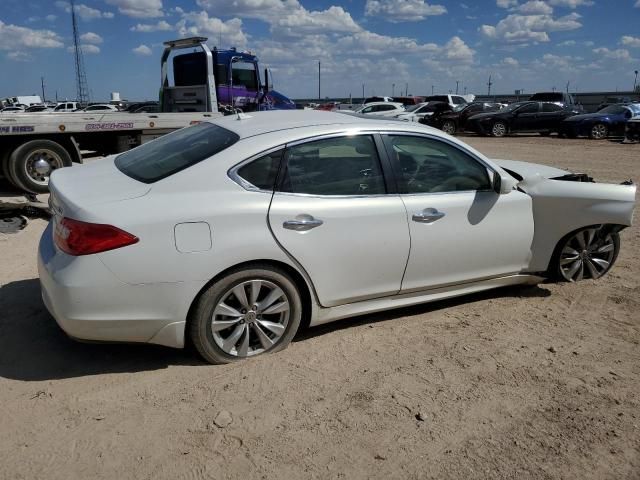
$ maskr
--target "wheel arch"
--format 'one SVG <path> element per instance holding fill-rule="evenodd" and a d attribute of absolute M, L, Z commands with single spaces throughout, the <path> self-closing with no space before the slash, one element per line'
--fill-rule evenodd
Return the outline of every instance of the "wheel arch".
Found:
<path fill-rule="evenodd" d="M 259 259 L 244 262 L 228 267 L 204 284 L 191 301 L 187 314 L 184 335 L 185 346 L 190 345 L 191 341 L 188 334 L 188 327 L 193 318 L 193 313 L 196 307 L 198 301 L 205 291 L 222 278 L 235 271 L 258 267 L 262 268 L 267 267 L 274 267 L 282 270 L 290 276 L 294 282 L 301 296 L 302 308 L 302 317 L 300 325 L 300 329 L 306 329 L 310 323 L 314 308 L 317 304 L 313 291 L 313 287 L 307 281 L 303 275 L 294 267 L 282 261 L 270 259 Z"/>

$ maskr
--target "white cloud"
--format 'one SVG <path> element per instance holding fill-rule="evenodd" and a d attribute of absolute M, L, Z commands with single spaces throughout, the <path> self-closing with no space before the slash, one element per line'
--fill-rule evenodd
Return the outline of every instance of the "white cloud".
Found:
<path fill-rule="evenodd" d="M 219 18 L 211 17 L 204 11 L 199 12 L 194 12 L 184 13 L 181 20 L 176 25 L 179 35 L 184 37 L 189 36 L 206 36 L 210 38 L 212 43 L 218 43 L 220 38 L 224 46 L 233 46 L 241 48 L 246 48 L 249 36 L 242 31 L 242 21 L 238 18 L 233 18 L 227 21 L 223 21 Z M 222 48 L 222 45 L 217 46 Z"/>
<path fill-rule="evenodd" d="M 19 62 L 29 62 L 33 60 L 33 58 L 29 53 L 21 51 L 12 51 L 7 54 L 7 57 L 11 60 Z"/>
<path fill-rule="evenodd" d="M 571 14 L 555 19 L 549 15 L 524 15 L 512 14 L 499 21 L 496 26 L 486 25 L 482 25 L 479 29 L 481 35 L 488 39 L 504 41 L 508 43 L 545 42 L 549 41 L 549 32 L 574 30 L 582 26 L 579 21 L 580 15 L 576 13 Z"/>
<path fill-rule="evenodd" d="M 632 59 L 630 52 L 626 49 L 621 49 L 611 50 L 605 47 L 601 47 L 599 48 L 593 49 L 593 52 L 597 54 L 606 59 L 611 59 L 621 61 L 631 61 Z"/>
<path fill-rule="evenodd" d="M 81 43 L 80 48 L 83 54 L 88 55 L 95 54 L 99 54 L 101 50 L 98 46 L 90 44 L 82 44 Z M 75 50 L 73 46 L 69 46 L 68 48 L 67 46 L 67 51 L 71 53 L 74 53 L 74 49 Z"/>
<path fill-rule="evenodd" d="M 118 8 L 118 11 L 124 15 L 136 18 L 151 18 L 164 17 L 162 0 L 106 0 L 107 3 Z"/>
<path fill-rule="evenodd" d="M 431 5 L 424 0 L 367 0 L 365 7 L 365 16 L 379 16 L 391 22 L 396 22 L 419 21 L 423 20 L 428 16 L 435 16 L 447 13 L 447 9 L 441 5 Z"/>
<path fill-rule="evenodd" d="M 132 52 L 136 54 L 137 55 L 144 56 L 148 56 L 152 55 L 152 50 L 146 45 L 142 44 L 137 47 L 132 49 Z"/>
<path fill-rule="evenodd" d="M 454 35 L 444 46 L 443 55 L 445 59 L 465 64 L 472 63 L 475 51 L 468 47 L 460 37 Z"/>
<path fill-rule="evenodd" d="M 518 60 L 517 60 L 512 57 L 505 57 L 502 61 L 501 63 L 505 66 L 510 67 L 517 67 L 520 65 L 519 64 Z"/>
<path fill-rule="evenodd" d="M 591 6 L 595 3 L 591 0 L 547 0 L 549 4 L 556 6 L 565 7 L 569 8 L 574 9 L 580 6 Z"/>
<path fill-rule="evenodd" d="M 103 38 L 99 35 L 95 33 L 91 32 L 86 32 L 88 33 L 83 34 L 80 36 L 80 40 L 88 44 L 102 44 L 103 42 Z"/>
<path fill-rule="evenodd" d="M 621 37 L 621 44 L 630 47 L 636 48 L 640 48 L 640 37 L 635 37 L 627 35 Z"/>
<path fill-rule="evenodd" d="M 49 22 L 54 22 L 57 18 L 57 16 L 56 15 L 51 14 L 49 15 L 48 15 L 44 18 Z"/>
<path fill-rule="evenodd" d="M 517 10 L 521 13 L 526 14 L 532 14 L 551 15 L 554 9 L 545 2 L 541 0 L 531 0 L 519 6 Z"/>
<path fill-rule="evenodd" d="M 496 5 L 501 8 L 507 8 L 514 7 L 518 5 L 518 0 L 496 0 Z"/>
<path fill-rule="evenodd" d="M 636 8 L 640 8 L 640 0 L 637 0 L 637 1 L 634 6 Z"/>
<path fill-rule="evenodd" d="M 135 26 L 130 28 L 131 31 L 142 32 L 146 33 L 150 32 L 163 31 L 169 31 L 174 28 L 167 22 L 162 20 L 154 24 L 138 24 Z"/>
<path fill-rule="evenodd" d="M 64 46 L 62 39 L 57 33 L 50 30 L 37 30 L 19 26 L 3 23 L 0 19 L 0 50 L 17 51 L 21 51 L 26 48 L 60 48 Z"/>
<path fill-rule="evenodd" d="M 103 12 L 97 9 L 88 6 L 84 4 L 75 4 L 75 12 L 77 16 L 86 21 L 102 18 L 108 19 L 112 19 L 114 16 L 114 14 L 110 12 Z M 67 13 L 71 13 L 71 7 L 69 2 L 65 0 L 57 0 L 55 3 L 56 7 L 62 9 Z"/>
<path fill-rule="evenodd" d="M 564 41 L 558 44 L 558 46 L 562 47 L 567 46 L 574 46 L 576 45 L 576 41 L 574 40 L 566 40 L 568 41 Z"/>

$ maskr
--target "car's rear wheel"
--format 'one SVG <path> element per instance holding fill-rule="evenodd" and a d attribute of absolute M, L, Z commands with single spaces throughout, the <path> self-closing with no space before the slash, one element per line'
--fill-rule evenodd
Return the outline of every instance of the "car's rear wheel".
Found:
<path fill-rule="evenodd" d="M 572 282 L 579 281 L 586 278 L 597 279 L 606 274 L 614 264 L 618 256 L 620 245 L 619 234 L 603 226 L 593 226 L 576 231 L 565 237 L 561 242 L 558 247 L 555 263 L 556 272 L 559 278 Z"/>
<path fill-rule="evenodd" d="M 447 134 L 451 135 L 455 134 L 456 130 L 456 125 L 454 121 L 448 120 L 449 121 L 445 121 L 442 125 L 442 131 Z"/>
<path fill-rule="evenodd" d="M 608 127 L 602 123 L 598 123 L 591 128 L 590 133 L 590 138 L 598 140 L 603 139 L 605 139 L 608 135 Z"/>
<path fill-rule="evenodd" d="M 299 327 L 302 313 L 302 305 L 300 295 L 294 281 L 282 270 L 269 266 L 259 266 L 232 272 L 213 284 L 199 298 L 190 323 L 190 337 L 196 349 L 205 360 L 214 364 L 229 363 L 268 352 L 274 352 L 284 349 L 290 342 Z"/>
<path fill-rule="evenodd" d="M 505 123 L 503 122 L 495 122 L 492 127 L 492 128 L 491 132 L 494 137 L 502 137 L 506 135 L 507 133 L 507 127 Z"/>

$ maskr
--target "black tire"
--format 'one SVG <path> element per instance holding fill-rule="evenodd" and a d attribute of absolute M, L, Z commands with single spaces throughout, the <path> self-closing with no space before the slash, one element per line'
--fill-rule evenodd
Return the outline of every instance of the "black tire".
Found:
<path fill-rule="evenodd" d="M 213 364 L 224 364 L 242 360 L 246 358 L 264 353 L 274 353 L 286 348 L 295 335 L 301 322 L 302 312 L 302 303 L 300 294 L 295 283 L 285 271 L 269 265 L 256 265 L 249 268 L 232 271 L 205 290 L 198 299 L 189 321 L 189 334 L 192 342 L 197 351 L 204 360 Z M 284 332 L 269 348 L 244 356 L 239 356 L 239 348 L 236 348 L 236 354 L 227 353 L 216 341 L 212 327 L 213 323 L 212 319 L 216 308 L 223 300 L 227 301 L 230 291 L 239 285 L 254 280 L 260 280 L 276 286 L 281 289 L 288 302 L 289 312 Z M 255 336 L 256 325 L 247 325 L 258 320 L 251 321 L 243 319 L 241 323 L 246 325 L 247 330 L 238 337 L 238 342 L 251 331 Z M 240 323 L 235 323 L 224 330 L 220 330 L 217 334 L 226 332 L 237 327 Z M 227 337 L 231 336 L 230 332 Z"/>
<path fill-rule="evenodd" d="M 591 128 L 589 132 L 589 136 L 591 139 L 600 140 L 607 138 L 609 133 L 609 128 L 605 124 L 601 123 L 597 123 Z"/>
<path fill-rule="evenodd" d="M 34 140 L 23 144 L 16 148 L 10 155 L 8 159 L 8 166 L 10 177 L 17 187 L 32 193 L 44 193 L 48 192 L 48 180 L 51 172 L 56 169 L 71 166 L 73 161 L 66 149 L 56 142 L 49 140 Z M 33 156 L 38 154 L 40 153 L 45 162 L 49 165 L 50 172 L 41 175 L 30 165 Z"/>
<path fill-rule="evenodd" d="M 587 278 L 597 279 L 602 277 L 612 268 L 616 261 L 620 250 L 620 240 L 618 231 L 612 231 L 610 226 L 602 225 L 597 225 L 579 229 L 566 235 L 557 245 L 548 269 L 548 275 L 553 278 L 559 281 L 570 282 L 577 281 Z M 587 262 L 584 258 L 580 258 L 576 257 L 576 261 L 582 264 L 579 271 L 573 272 L 577 277 L 572 278 L 567 271 L 563 271 L 563 267 L 568 270 L 572 263 L 566 263 L 562 261 L 568 257 L 563 255 L 566 247 L 572 249 L 576 252 L 580 253 L 580 248 L 575 238 L 580 235 L 585 240 L 589 237 L 584 232 L 594 231 L 593 237 L 592 248 L 583 248 L 592 252 L 589 256 L 589 261 L 594 268 L 596 275 L 592 275 L 592 269 L 586 266 Z M 607 244 L 611 246 L 611 250 L 605 253 L 599 253 L 597 250 Z M 605 269 L 601 263 L 604 259 L 608 264 Z M 600 263 L 596 266 L 593 261 L 594 256 Z"/>
<path fill-rule="evenodd" d="M 444 132 L 448 134 L 453 135 L 456 133 L 457 129 L 455 122 L 451 120 L 447 120 L 443 122 L 441 129 Z"/>
<path fill-rule="evenodd" d="M 9 167 L 9 157 L 12 151 L 6 151 L 0 155 L 0 174 L 11 184 L 15 186 L 15 181 L 12 179 Z"/>
<path fill-rule="evenodd" d="M 508 128 L 506 124 L 505 123 L 501 121 L 497 121 L 492 125 L 491 134 L 492 136 L 497 137 L 504 137 L 508 132 Z"/>

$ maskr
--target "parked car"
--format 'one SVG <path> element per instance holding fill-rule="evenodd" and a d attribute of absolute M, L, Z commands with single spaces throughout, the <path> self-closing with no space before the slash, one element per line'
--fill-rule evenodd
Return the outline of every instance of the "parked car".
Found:
<path fill-rule="evenodd" d="M 79 112 L 117 112 L 119 111 L 117 107 L 113 105 L 107 104 L 94 104 L 74 111 Z"/>
<path fill-rule="evenodd" d="M 576 108 L 580 112 L 583 110 L 581 106 L 576 103 L 575 99 L 572 94 L 561 92 L 540 92 L 533 95 L 528 99 L 531 101 L 546 102 L 550 102 L 566 108 Z"/>
<path fill-rule="evenodd" d="M 470 117 L 477 114 L 497 111 L 504 107 L 499 103 L 477 102 L 457 106 L 453 111 L 446 111 L 421 119 L 419 122 L 440 129 L 446 133 L 452 135 L 459 131 L 464 131 L 466 127 L 467 121 Z"/>
<path fill-rule="evenodd" d="M 375 96 L 373 97 L 369 97 L 365 98 L 362 104 L 363 105 L 370 103 L 379 102 L 394 102 L 394 98 L 385 96 L 379 97 L 380 96 Z"/>
<path fill-rule="evenodd" d="M 0 111 L 0 113 L 5 114 L 9 114 L 24 113 L 25 111 L 26 110 L 22 107 L 14 106 L 9 106 L 2 108 Z"/>
<path fill-rule="evenodd" d="M 413 106 L 425 103 L 425 97 L 419 96 L 400 96 L 398 97 L 393 97 L 392 101 L 402 103 L 406 107 Z"/>
<path fill-rule="evenodd" d="M 360 108 L 354 111 L 354 113 L 365 115 L 388 116 L 392 117 L 396 115 L 405 111 L 405 107 L 402 103 L 390 102 L 372 102 L 364 105 Z"/>
<path fill-rule="evenodd" d="M 625 136 L 625 142 L 640 142 L 640 116 L 636 116 L 628 121 L 626 125 Z"/>
<path fill-rule="evenodd" d="M 608 106 L 618 104 L 623 104 L 632 103 L 632 99 L 627 96 L 616 96 L 614 97 L 606 97 L 604 101 L 600 104 L 598 106 L 596 111 L 599 111 Z"/>
<path fill-rule="evenodd" d="M 553 132 L 558 132 L 562 121 L 566 118 L 579 112 L 569 107 L 562 107 L 554 103 L 544 102 L 526 101 L 514 103 L 498 111 L 473 115 L 467 121 L 467 129 L 481 135 L 491 135 L 497 137 L 501 137 L 510 133 L 527 132 L 537 132 L 543 135 L 548 135 Z"/>
<path fill-rule="evenodd" d="M 451 107 L 448 103 L 437 101 L 432 101 L 405 108 L 405 112 L 399 113 L 394 117 L 401 120 L 414 122 L 419 121 L 424 118 L 429 117 L 437 113 L 445 111 L 451 111 Z"/>
<path fill-rule="evenodd" d="M 131 113 L 155 113 L 159 112 L 159 102 L 153 101 L 148 102 L 140 102 L 132 103 L 127 105 L 124 111 Z"/>
<path fill-rule="evenodd" d="M 565 119 L 561 124 L 559 131 L 560 135 L 565 135 L 571 138 L 575 138 L 579 136 L 587 136 L 593 139 L 603 139 L 609 136 L 623 136 L 627 122 L 632 118 L 640 115 L 640 104 L 633 104 L 623 105 L 620 104 L 608 106 L 596 113 L 576 115 Z"/>
<path fill-rule="evenodd" d="M 460 95 L 450 94 L 445 95 L 434 95 L 425 97 L 425 102 L 435 101 L 448 103 L 452 109 L 459 105 L 463 105 L 469 103 L 465 97 Z"/>
<path fill-rule="evenodd" d="M 25 113 L 32 113 L 49 112 L 54 110 L 46 105 L 34 105 L 25 109 Z"/>
<path fill-rule="evenodd" d="M 261 112 L 220 118 L 182 129 L 126 152 L 78 167 L 58 169 L 52 174 L 50 204 L 54 216 L 39 241 L 38 266 L 44 303 L 58 323 L 71 337 L 95 341 L 147 342 L 181 348 L 188 340 L 207 361 L 219 364 L 285 348 L 302 324 L 317 325 L 352 316 L 432 301 L 507 285 L 537 282 L 548 276 L 571 281 L 601 277 L 614 265 L 620 246 L 619 231 L 631 224 L 636 192 L 635 185 L 588 183 L 589 177 L 546 166 L 512 161 L 493 161 L 457 139 L 416 123 L 378 121 L 352 115 L 301 110 Z"/>
<path fill-rule="evenodd" d="M 73 102 L 62 102 L 60 103 L 55 107 L 53 111 L 56 113 L 72 112 L 81 108 L 81 105 L 77 102 L 71 101 Z"/>

